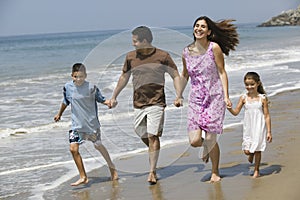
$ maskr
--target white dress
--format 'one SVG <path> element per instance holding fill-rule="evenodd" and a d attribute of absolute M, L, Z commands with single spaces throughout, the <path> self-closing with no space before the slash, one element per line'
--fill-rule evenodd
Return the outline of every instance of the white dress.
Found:
<path fill-rule="evenodd" d="M 256 151 L 264 151 L 266 147 L 266 133 L 267 133 L 265 120 L 262 108 L 262 101 L 265 97 L 264 95 L 260 94 L 259 95 L 259 100 L 257 101 L 253 101 L 249 102 L 247 96 L 248 95 L 244 95 L 245 101 L 244 109 L 245 108 L 243 127 L 243 136 L 242 149 L 245 150 L 249 150 L 251 154 L 252 153 Z"/>

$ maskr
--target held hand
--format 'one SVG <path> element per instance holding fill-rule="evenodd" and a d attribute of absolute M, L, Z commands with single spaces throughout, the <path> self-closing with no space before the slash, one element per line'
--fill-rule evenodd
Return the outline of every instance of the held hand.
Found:
<path fill-rule="evenodd" d="M 180 107 L 183 106 L 183 98 L 176 98 L 174 102 L 174 104 L 176 107 Z"/>
<path fill-rule="evenodd" d="M 232 109 L 232 104 L 229 98 L 227 98 L 223 101 L 225 101 L 226 107 L 230 109 L 231 107 Z"/>
<path fill-rule="evenodd" d="M 110 104 L 109 108 L 113 108 L 117 106 L 118 103 L 116 99 L 110 99 Z"/>

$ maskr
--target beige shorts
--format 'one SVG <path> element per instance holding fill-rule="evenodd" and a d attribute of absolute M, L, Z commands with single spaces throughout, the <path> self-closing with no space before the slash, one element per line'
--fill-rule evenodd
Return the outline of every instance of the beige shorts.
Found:
<path fill-rule="evenodd" d="M 159 137 L 162 135 L 164 122 L 164 107 L 154 105 L 156 106 L 150 106 L 145 108 L 139 109 L 134 109 L 134 126 L 136 134 L 141 138 L 148 137 L 148 133 L 149 134 L 155 135 Z"/>

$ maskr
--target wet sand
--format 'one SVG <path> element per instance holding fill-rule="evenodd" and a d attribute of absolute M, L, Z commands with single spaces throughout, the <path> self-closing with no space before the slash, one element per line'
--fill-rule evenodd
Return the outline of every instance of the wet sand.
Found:
<path fill-rule="evenodd" d="M 270 98 L 271 104 L 270 110 L 272 123 L 273 142 L 267 145 L 266 151 L 262 153 L 261 173 L 261 177 L 254 179 L 251 176 L 254 168 L 253 164 L 249 164 L 246 157 L 241 150 L 242 126 L 239 126 L 224 130 L 224 134 L 218 138 L 221 151 L 220 168 L 221 182 L 212 184 L 208 182 L 210 175 L 211 163 L 205 164 L 199 159 L 199 149 L 192 148 L 186 143 L 174 146 L 163 147 L 160 154 L 157 173 L 160 181 L 155 185 L 149 185 L 147 181 L 148 157 L 147 151 L 138 155 L 129 155 L 114 161 L 119 172 L 119 181 L 109 181 L 109 172 L 107 167 L 103 167 L 88 173 L 89 179 L 89 184 L 75 187 L 71 187 L 70 183 L 76 181 L 77 177 L 62 185 L 54 190 L 46 192 L 44 199 L 53 199 L 53 198 L 66 200 L 77 199 L 85 200 L 92 199 L 123 199 L 138 200 L 142 199 L 146 200 L 151 199 L 157 200 L 166 199 L 225 199 L 234 200 L 271 199 L 275 200 L 280 199 L 298 199 L 300 195 L 299 184 L 300 186 L 300 162 L 298 152 L 300 144 L 300 138 L 299 134 L 300 126 L 300 90 L 295 90 L 282 93 Z"/>

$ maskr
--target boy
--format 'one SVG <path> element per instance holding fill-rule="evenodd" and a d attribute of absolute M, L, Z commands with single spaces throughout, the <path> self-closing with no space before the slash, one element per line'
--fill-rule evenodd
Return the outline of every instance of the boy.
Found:
<path fill-rule="evenodd" d="M 67 106 L 71 104 L 71 116 L 72 122 L 71 129 L 69 133 L 70 150 L 72 154 L 74 160 L 79 172 L 80 178 L 75 182 L 70 185 L 75 186 L 82 184 L 87 184 L 88 180 L 80 153 L 79 152 L 79 145 L 85 140 L 89 140 L 93 142 L 95 147 L 102 155 L 106 161 L 109 167 L 111 175 L 111 180 L 117 180 L 118 176 L 117 172 L 106 149 L 101 141 L 100 124 L 98 117 L 98 113 L 97 102 L 99 102 L 108 106 L 109 106 L 109 101 L 105 99 L 102 95 L 100 91 L 96 86 L 91 84 L 85 80 L 87 76 L 85 66 L 81 63 L 75 63 L 72 68 L 72 74 L 71 74 L 73 81 L 66 83 L 63 89 L 63 93 L 64 97 L 59 111 L 57 115 L 55 115 L 54 120 L 58 122 Z"/>

